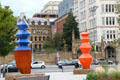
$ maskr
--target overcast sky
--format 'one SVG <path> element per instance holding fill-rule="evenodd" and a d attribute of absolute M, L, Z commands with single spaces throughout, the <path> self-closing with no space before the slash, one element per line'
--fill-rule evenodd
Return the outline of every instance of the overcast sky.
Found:
<path fill-rule="evenodd" d="M 14 16 L 19 16 L 20 14 L 20 12 L 25 12 L 25 13 L 27 17 L 28 18 L 32 17 L 34 13 L 39 12 L 40 12 L 44 5 L 49 1 L 56 1 L 54 0 L 0 0 L 0 2 L 2 5 L 3 6 L 7 5 L 10 6 L 10 7 L 13 11 L 14 12 Z M 58 1 L 63 1 L 61 0 L 55 0 Z"/>

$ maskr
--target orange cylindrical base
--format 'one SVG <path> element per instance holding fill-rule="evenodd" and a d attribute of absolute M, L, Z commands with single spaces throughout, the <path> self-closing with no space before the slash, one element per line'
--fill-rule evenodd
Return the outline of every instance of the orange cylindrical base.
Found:
<path fill-rule="evenodd" d="M 14 51 L 15 61 L 16 59 L 16 65 L 19 71 L 23 74 L 30 74 L 31 72 L 31 58 L 32 50 L 17 50 L 19 51 Z"/>

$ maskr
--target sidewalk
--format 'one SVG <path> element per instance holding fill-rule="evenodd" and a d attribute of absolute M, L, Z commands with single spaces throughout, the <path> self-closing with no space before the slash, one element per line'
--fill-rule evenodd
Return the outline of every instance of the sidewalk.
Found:
<path fill-rule="evenodd" d="M 5 80 L 5 78 L 0 78 L 0 80 Z"/>
<path fill-rule="evenodd" d="M 75 75 L 71 72 L 55 72 L 53 73 L 46 73 L 46 75 L 50 75 L 50 80 L 86 80 L 86 75 Z"/>
<path fill-rule="evenodd" d="M 75 75 L 71 72 L 53 72 L 51 73 L 45 73 L 46 75 L 50 75 L 50 80 L 86 80 L 86 75 Z M 0 80 L 5 80 L 5 78 L 0 78 Z"/>

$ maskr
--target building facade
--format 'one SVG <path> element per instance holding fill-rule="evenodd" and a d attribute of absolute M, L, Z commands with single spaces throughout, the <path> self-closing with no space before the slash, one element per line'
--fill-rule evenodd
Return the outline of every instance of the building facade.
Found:
<path fill-rule="evenodd" d="M 56 31 L 60 33 L 64 32 L 63 31 L 64 26 L 63 25 L 65 22 L 68 16 L 68 14 L 66 14 L 60 17 L 55 21 L 56 23 Z"/>
<path fill-rule="evenodd" d="M 58 9 L 59 7 L 58 13 L 58 17 L 60 17 L 70 12 L 71 11 L 73 11 L 73 0 L 64 0 L 59 4 Z"/>
<path fill-rule="evenodd" d="M 42 47 L 43 49 L 44 42 L 45 40 L 52 37 L 51 27 L 50 23 L 45 20 L 47 19 L 42 18 L 38 18 L 32 17 L 34 18 L 29 19 L 28 24 L 29 22 L 29 30 L 31 33 L 30 38 L 29 36 L 29 40 L 33 43 L 30 45 L 32 49 L 39 51 L 41 51 Z"/>
<path fill-rule="evenodd" d="M 109 42 L 110 43 L 115 40 L 118 39 L 118 35 L 120 27 L 119 26 L 117 21 L 118 15 L 116 14 L 115 3 L 116 5 L 116 0 L 74 0 L 74 10 L 73 12 L 75 17 L 76 15 L 76 20 L 79 24 L 79 29 L 80 33 L 86 31 L 90 32 L 89 33 L 89 35 L 90 41 L 91 39 L 96 46 L 98 50 L 99 50 L 101 46 L 101 42 L 102 38 L 105 44 L 106 44 L 105 47 L 107 51 L 105 53 L 107 54 L 103 55 L 107 58 L 113 57 L 115 56 L 111 53 L 114 53 L 114 50 L 110 51 L 111 47 L 109 46 Z"/>
<path fill-rule="evenodd" d="M 61 1 L 49 1 L 44 7 L 41 11 L 42 15 L 43 13 L 46 14 L 58 14 L 58 6 L 60 2 Z"/>

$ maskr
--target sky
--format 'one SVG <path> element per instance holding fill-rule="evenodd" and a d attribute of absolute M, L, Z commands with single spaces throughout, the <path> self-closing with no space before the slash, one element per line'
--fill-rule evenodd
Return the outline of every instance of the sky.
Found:
<path fill-rule="evenodd" d="M 14 13 L 12 14 L 15 16 L 19 16 L 21 12 L 25 12 L 25 16 L 26 14 L 27 18 L 31 18 L 32 17 L 34 13 L 39 13 L 47 2 L 50 1 L 56 1 L 54 0 L 0 0 L 1 5 L 4 6 L 6 5 L 11 7 L 9 8 L 12 9 Z M 55 0 L 58 1 L 63 1 L 61 0 Z"/>

